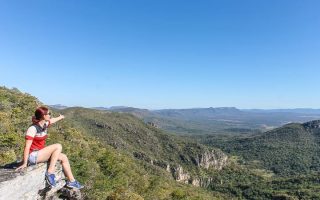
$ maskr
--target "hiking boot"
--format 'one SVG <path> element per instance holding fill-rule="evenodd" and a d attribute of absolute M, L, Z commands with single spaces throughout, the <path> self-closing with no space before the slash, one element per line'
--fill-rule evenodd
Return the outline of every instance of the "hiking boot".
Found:
<path fill-rule="evenodd" d="M 48 174 L 48 173 L 47 171 L 45 177 L 47 182 L 50 186 L 55 187 L 56 186 L 55 175 L 56 174 Z"/>
<path fill-rule="evenodd" d="M 74 182 L 67 181 L 66 187 L 71 188 L 81 189 L 85 187 L 83 186 L 76 180 L 72 181 Z"/>

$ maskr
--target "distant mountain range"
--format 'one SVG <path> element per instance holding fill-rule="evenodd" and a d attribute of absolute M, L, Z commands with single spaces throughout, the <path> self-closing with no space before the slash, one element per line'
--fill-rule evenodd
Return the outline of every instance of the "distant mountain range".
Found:
<path fill-rule="evenodd" d="M 295 108 L 291 109 L 243 109 L 241 110 L 250 112 L 267 113 L 278 112 L 285 113 L 292 113 L 309 114 L 320 114 L 320 109 L 306 108 Z"/>
<path fill-rule="evenodd" d="M 144 111 L 155 112 L 165 112 L 169 113 L 182 112 L 188 112 L 194 114 L 194 112 L 203 113 L 207 114 L 208 112 L 219 113 L 232 113 L 232 114 L 241 112 L 241 111 L 245 112 L 254 113 L 290 113 L 309 114 L 313 114 L 320 115 L 320 109 L 308 108 L 303 108 L 281 109 L 239 109 L 235 107 L 218 107 L 200 108 L 196 108 L 174 109 L 151 109 L 153 110 L 124 106 L 112 106 L 110 107 L 90 107 L 93 109 L 102 110 L 106 110 L 122 112 Z M 60 104 L 55 104 L 53 105 L 48 105 L 51 107 L 57 109 L 62 109 L 70 107 L 71 106 L 67 106 Z"/>
<path fill-rule="evenodd" d="M 300 123 L 320 119 L 320 109 L 303 108 L 289 109 L 238 109 L 234 107 L 201 108 L 179 109 L 170 109 L 152 110 L 121 106 L 114 107 L 95 107 L 91 109 L 110 111 L 111 112 L 129 113 L 144 120 L 146 122 L 152 123 L 165 130 L 179 134 L 202 134 L 237 133 L 249 133 L 269 130 L 283 125 L 289 123 L 295 122 Z M 54 105 L 50 107 L 59 109 L 67 107 L 60 105 Z"/>
<path fill-rule="evenodd" d="M 54 108 L 59 110 L 62 109 L 68 108 L 68 106 L 65 106 L 61 104 L 57 104 L 53 105 L 49 105 L 49 107 Z"/>

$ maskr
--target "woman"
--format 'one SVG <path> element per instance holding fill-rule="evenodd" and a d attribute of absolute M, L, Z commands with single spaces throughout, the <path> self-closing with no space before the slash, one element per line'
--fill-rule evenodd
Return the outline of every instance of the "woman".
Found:
<path fill-rule="evenodd" d="M 62 149 L 61 144 L 56 144 L 45 146 L 47 135 L 47 130 L 50 125 L 64 119 L 63 114 L 55 118 L 51 118 L 48 108 L 42 106 L 35 111 L 35 115 L 32 119 L 33 124 L 29 127 L 26 133 L 26 140 L 23 159 L 23 164 L 15 170 L 19 170 L 27 167 L 28 163 L 32 165 L 50 160 L 49 167 L 47 171 L 45 176 L 48 184 L 52 186 L 56 186 L 55 175 L 55 165 L 57 161 L 61 161 L 64 173 L 68 180 L 66 186 L 70 188 L 76 188 L 80 189 L 84 187 L 77 181 L 75 179 L 72 173 L 69 161 L 65 154 L 61 153 Z"/>

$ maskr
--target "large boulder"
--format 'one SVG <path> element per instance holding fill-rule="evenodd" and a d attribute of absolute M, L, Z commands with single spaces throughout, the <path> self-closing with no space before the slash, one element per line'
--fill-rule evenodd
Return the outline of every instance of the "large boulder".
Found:
<path fill-rule="evenodd" d="M 46 183 L 45 178 L 45 173 L 47 169 L 47 163 L 42 163 L 28 167 L 24 170 L 16 173 L 15 169 L 18 165 L 18 163 L 13 163 L 8 165 L 7 165 L 0 168 L 0 200 L 37 200 L 60 199 L 81 199 L 81 192 L 78 190 L 65 188 L 65 177 L 62 170 L 61 164 L 57 162 L 56 169 L 56 176 L 57 186 L 52 188 Z"/>

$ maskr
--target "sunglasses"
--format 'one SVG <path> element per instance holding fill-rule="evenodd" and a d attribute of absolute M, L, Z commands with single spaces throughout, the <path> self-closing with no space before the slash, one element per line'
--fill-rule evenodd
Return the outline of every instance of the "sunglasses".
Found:
<path fill-rule="evenodd" d="M 51 115 L 51 112 L 49 112 L 45 115 Z"/>

